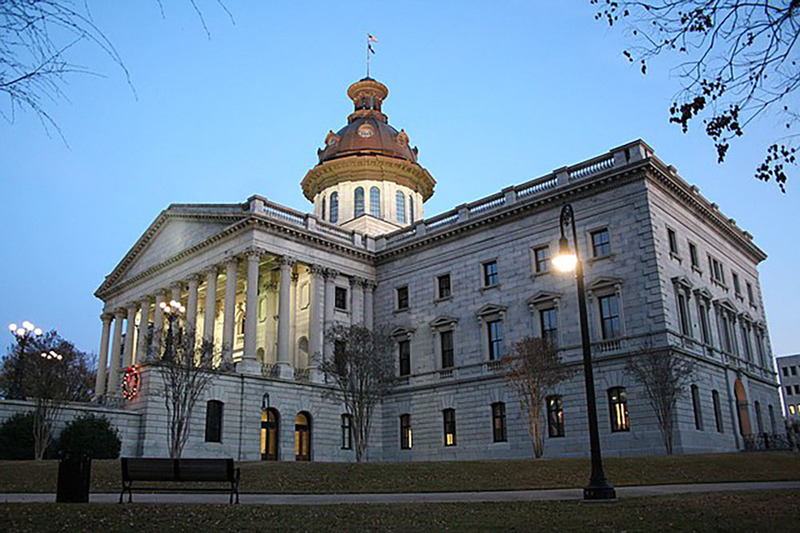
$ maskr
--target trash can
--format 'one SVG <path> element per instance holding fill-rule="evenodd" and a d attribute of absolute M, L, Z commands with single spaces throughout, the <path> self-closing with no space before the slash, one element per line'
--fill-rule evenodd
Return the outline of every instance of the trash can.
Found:
<path fill-rule="evenodd" d="M 91 458 L 88 454 L 82 453 L 64 453 L 59 462 L 56 502 L 83 503 L 88 502 L 89 498 L 91 474 Z"/>

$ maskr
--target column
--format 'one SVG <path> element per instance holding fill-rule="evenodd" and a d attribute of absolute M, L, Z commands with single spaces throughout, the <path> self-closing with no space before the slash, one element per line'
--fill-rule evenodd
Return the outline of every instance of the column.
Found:
<path fill-rule="evenodd" d="M 325 290 L 324 313 L 324 329 L 322 341 L 323 347 L 323 356 L 325 359 L 332 357 L 332 353 L 333 347 L 331 343 L 326 342 L 325 333 L 334 325 L 335 309 L 335 280 L 338 275 L 338 271 L 331 269 L 326 269 L 325 274 Z"/>
<path fill-rule="evenodd" d="M 350 279 L 351 295 L 351 324 L 355 325 L 364 323 L 364 287 L 366 280 L 358 277 L 354 277 Z"/>
<path fill-rule="evenodd" d="M 298 293 L 298 285 L 299 277 L 298 273 L 294 272 L 291 275 L 290 300 L 290 311 L 289 315 L 290 319 L 289 354 L 289 359 L 293 366 L 297 368 L 297 333 L 296 335 L 297 321 Z"/>
<path fill-rule="evenodd" d="M 195 274 L 188 277 L 188 292 L 185 323 L 186 339 L 188 346 L 194 347 L 195 343 L 195 336 L 197 320 L 198 302 L 198 289 L 200 281 L 200 276 Z"/>
<path fill-rule="evenodd" d="M 292 269 L 295 263 L 295 259 L 284 256 L 279 259 L 280 270 L 279 289 L 278 349 L 278 377 L 285 379 L 293 379 L 293 369 L 291 365 L 290 354 L 290 314 L 291 310 L 290 293 L 290 288 Z"/>
<path fill-rule="evenodd" d="M 324 302 L 325 290 L 324 269 L 321 265 L 315 264 L 309 268 L 310 282 L 309 336 L 309 354 L 310 358 L 309 367 L 309 379 L 314 382 L 320 382 L 324 381 L 324 376 L 319 372 L 318 367 L 323 349 L 324 322 Z"/>
<path fill-rule="evenodd" d="M 238 259 L 234 257 L 228 260 L 225 265 L 226 271 L 225 298 L 223 325 L 223 333 L 222 346 L 223 364 L 232 364 L 232 355 L 234 338 L 235 318 L 235 306 Z"/>
<path fill-rule="evenodd" d="M 275 323 L 278 312 L 277 303 L 278 284 L 276 282 L 266 281 L 262 289 L 266 294 L 266 314 L 267 314 L 263 340 L 264 350 L 264 364 L 273 364 L 277 362 L 276 343 L 277 332 Z"/>
<path fill-rule="evenodd" d="M 110 325 L 114 315 L 107 313 L 103 313 L 100 317 L 102 321 L 102 331 L 99 355 L 98 369 L 97 371 L 95 389 L 95 399 L 98 399 L 104 395 L 106 391 L 106 379 L 108 360 L 108 346 L 110 334 Z"/>
<path fill-rule="evenodd" d="M 176 282 L 170 285 L 171 292 L 171 296 L 170 300 L 172 301 L 181 302 L 181 298 L 182 282 Z"/>
<path fill-rule="evenodd" d="M 109 374 L 106 392 L 108 395 L 119 396 L 119 385 L 120 355 L 122 340 L 122 333 L 123 321 L 125 318 L 125 309 L 118 309 L 115 314 L 114 332 L 113 335 L 111 353 L 109 359 Z"/>
<path fill-rule="evenodd" d="M 256 359 L 257 339 L 258 307 L 259 263 L 261 256 L 261 250 L 249 250 L 246 255 L 247 261 L 247 269 L 245 313 L 244 351 L 242 360 L 237 366 L 237 370 L 244 373 L 255 374 L 260 374 L 260 367 Z"/>
<path fill-rule="evenodd" d="M 159 290 L 156 294 L 155 298 L 154 315 L 154 321 L 152 345 L 152 356 L 154 360 L 159 360 L 163 357 L 162 344 L 164 318 L 163 311 L 160 305 L 164 300 L 164 296 L 163 291 Z"/>
<path fill-rule="evenodd" d="M 127 319 L 123 358 L 123 369 L 133 365 L 134 340 L 135 332 L 135 317 L 139 307 L 135 304 L 129 304 L 127 307 Z"/>
<path fill-rule="evenodd" d="M 149 342 L 153 339 L 148 339 L 148 331 L 149 317 L 150 301 L 150 297 L 144 297 L 140 303 L 140 319 L 138 329 L 137 341 L 136 362 L 140 363 L 147 360 L 147 355 Z"/>
<path fill-rule="evenodd" d="M 204 313 L 204 317 L 203 340 L 206 345 L 213 346 L 214 338 L 214 333 L 216 313 L 216 300 L 217 286 L 218 268 L 214 266 L 206 271 L 206 293 Z"/>
<path fill-rule="evenodd" d="M 373 326 L 373 318 L 374 314 L 373 309 L 373 293 L 377 283 L 368 280 L 365 285 L 364 290 L 364 302 L 363 306 L 364 320 L 364 324 L 366 327 L 371 329 Z"/>

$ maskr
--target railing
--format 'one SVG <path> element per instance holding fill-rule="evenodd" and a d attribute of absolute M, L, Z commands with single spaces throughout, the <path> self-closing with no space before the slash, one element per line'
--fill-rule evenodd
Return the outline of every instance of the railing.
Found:
<path fill-rule="evenodd" d="M 310 368 L 295 368 L 294 373 L 294 377 L 296 381 L 310 381 Z"/>
<path fill-rule="evenodd" d="M 517 196 L 521 198 L 542 192 L 553 188 L 558 185 L 558 179 L 555 177 L 548 177 L 536 179 L 532 182 L 529 182 L 520 186 L 516 189 Z"/>
<path fill-rule="evenodd" d="M 317 220 L 316 225 L 317 229 L 322 233 L 328 234 L 328 235 L 342 239 L 347 240 L 352 242 L 353 231 L 343 229 L 337 226 L 321 221 Z"/>
<path fill-rule="evenodd" d="M 502 195 L 495 197 L 490 197 L 487 199 L 481 200 L 474 204 L 470 204 L 468 207 L 471 214 L 478 214 L 485 211 L 493 210 L 504 205 L 505 205 L 505 197 Z"/>
<path fill-rule="evenodd" d="M 288 222 L 294 225 L 303 226 L 305 221 L 305 214 L 295 211 L 280 205 L 264 201 L 263 214 L 267 215 L 267 216 Z"/>
<path fill-rule="evenodd" d="M 456 212 L 446 213 L 433 218 L 426 222 L 426 230 L 434 230 L 447 225 L 453 224 L 457 222 L 459 217 L 457 210 Z"/>
<path fill-rule="evenodd" d="M 572 168 L 568 170 L 570 180 L 574 180 L 581 179 L 586 177 L 609 169 L 614 166 L 614 157 L 613 156 L 607 156 L 599 160 L 591 160 L 588 162 L 581 164 L 572 170 Z"/>
<path fill-rule="evenodd" d="M 444 369 L 439 371 L 439 378 L 442 379 L 448 379 L 453 378 L 454 370 L 452 369 Z"/>
<path fill-rule="evenodd" d="M 494 360 L 496 361 L 492 361 L 486 362 L 486 370 L 491 372 L 495 372 L 499 371 L 503 369 L 505 363 L 501 360 Z"/>
<path fill-rule="evenodd" d="M 273 378 L 278 377 L 278 364 L 262 363 L 262 376 L 267 377 Z"/>
<path fill-rule="evenodd" d="M 613 339 L 611 340 L 600 341 L 593 344 L 596 353 L 605 353 L 620 350 L 622 347 L 622 339 Z"/>

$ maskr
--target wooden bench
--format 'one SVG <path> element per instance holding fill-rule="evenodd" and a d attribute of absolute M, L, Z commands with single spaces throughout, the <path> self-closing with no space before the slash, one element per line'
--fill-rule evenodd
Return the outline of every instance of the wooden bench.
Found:
<path fill-rule="evenodd" d="M 128 492 L 128 502 L 132 501 L 133 482 L 145 481 L 158 482 L 223 482 L 230 483 L 230 503 L 233 503 L 235 494 L 236 503 L 239 504 L 239 491 L 240 469 L 234 467 L 234 459 L 180 459 L 158 458 L 121 458 L 122 478 L 122 490 L 120 496 L 120 503 L 122 503 L 124 494 Z M 195 488 L 190 490 L 209 492 L 227 491 L 229 489 Z M 163 487 L 142 487 L 137 486 L 136 490 L 164 490 Z"/>

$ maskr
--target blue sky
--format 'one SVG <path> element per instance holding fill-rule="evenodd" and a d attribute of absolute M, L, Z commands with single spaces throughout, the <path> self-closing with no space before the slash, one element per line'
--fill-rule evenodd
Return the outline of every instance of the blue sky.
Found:
<path fill-rule="evenodd" d="M 429 216 L 587 158 L 639 137 L 750 233 L 770 257 L 760 268 L 774 354 L 800 353 L 797 320 L 800 204 L 798 184 L 789 183 L 788 194 L 752 178 L 754 167 L 781 124 L 769 115 L 753 125 L 722 166 L 717 164 L 710 141 L 698 130 L 685 135 L 668 123 L 668 107 L 679 87 L 665 60 L 655 61 L 646 77 L 623 59 L 624 34 L 594 20 L 590 2 L 251 2 L 224 0 L 235 22 L 212 0 L 198 1 L 211 34 L 210 40 L 188 1 L 164 2 L 164 18 L 157 2 L 90 2 L 91 15 L 118 51 L 130 73 L 132 89 L 120 68 L 87 43 L 74 46 L 71 58 L 100 75 L 70 77 L 65 99 L 49 107 L 69 146 L 56 135 L 48 136 L 35 116 L 21 114 L 13 125 L 0 122 L 0 210 L 2 217 L 0 276 L 6 281 L 0 301 L 0 323 L 30 319 L 45 329 L 55 328 L 84 350 L 98 351 L 101 304 L 92 293 L 161 210 L 173 202 L 239 202 L 256 193 L 302 211 L 311 209 L 298 187 L 329 130 L 340 128 L 351 108 L 344 92 L 350 83 L 364 76 L 366 31 L 380 38 L 371 74 L 391 88 L 385 109 L 393 125 L 404 128 L 420 151 L 420 161 L 438 181 L 436 194 L 425 206 Z"/>

